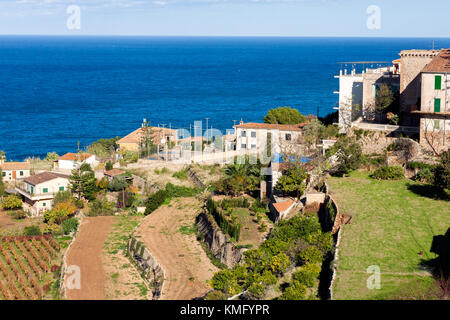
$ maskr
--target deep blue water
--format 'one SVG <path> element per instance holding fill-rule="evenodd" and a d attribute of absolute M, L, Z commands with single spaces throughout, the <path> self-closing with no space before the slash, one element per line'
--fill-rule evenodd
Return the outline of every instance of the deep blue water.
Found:
<path fill-rule="evenodd" d="M 318 106 L 321 117 L 330 113 L 337 104 L 338 96 L 332 92 L 338 89 L 338 80 L 332 77 L 339 72 L 341 61 L 391 61 L 398 58 L 398 52 L 403 49 L 430 49 L 432 39 L 334 38 L 251 38 L 103 37 L 52 37 L 0 36 L 0 150 L 6 151 L 8 159 L 21 160 L 28 156 L 43 156 L 51 150 L 60 154 L 76 150 L 78 139 L 83 147 L 98 139 L 125 135 L 139 126 L 144 117 L 154 125 L 170 123 L 173 128 L 188 127 L 196 120 L 210 118 L 209 124 L 221 130 L 232 128 L 233 120 L 260 121 L 269 108 L 279 106 L 295 107 L 305 114 L 316 113 Z M 450 47 L 450 39 L 438 39 L 435 47 Z"/>

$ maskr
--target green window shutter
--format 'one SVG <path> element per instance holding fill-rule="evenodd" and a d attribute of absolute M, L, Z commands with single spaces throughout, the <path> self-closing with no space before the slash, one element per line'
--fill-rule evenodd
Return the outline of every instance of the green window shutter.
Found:
<path fill-rule="evenodd" d="M 45 201 L 44 203 L 43 201 L 42 206 L 45 207 L 46 205 Z"/>
<path fill-rule="evenodd" d="M 20 171 L 20 176 L 23 176 L 23 171 Z"/>
<path fill-rule="evenodd" d="M 440 98 L 435 98 L 434 107 L 434 112 L 440 112 L 441 100 Z"/>
<path fill-rule="evenodd" d="M 43 193 L 48 193 L 48 188 L 43 188 Z"/>
<path fill-rule="evenodd" d="M 6 172 L 3 171 L 2 174 L 3 178 L 4 177 L 6 176 Z"/>
<path fill-rule="evenodd" d="M 64 186 L 60 187 L 59 186 L 59 191 L 64 191 Z"/>
<path fill-rule="evenodd" d="M 442 76 L 435 76 L 435 90 L 441 90 Z"/>

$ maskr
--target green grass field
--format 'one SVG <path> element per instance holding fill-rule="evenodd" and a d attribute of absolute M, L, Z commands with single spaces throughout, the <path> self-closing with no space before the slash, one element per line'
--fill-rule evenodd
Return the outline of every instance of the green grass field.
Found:
<path fill-rule="evenodd" d="M 426 298 L 430 292 L 435 292 L 435 283 L 428 271 L 420 267 L 421 261 L 435 258 L 435 254 L 430 252 L 433 236 L 444 234 L 450 226 L 450 203 L 447 197 L 436 199 L 432 189 L 425 185 L 412 182 L 406 179 L 399 181 L 377 181 L 370 178 L 368 172 L 354 172 L 349 177 L 328 179 L 332 195 L 342 212 L 353 216 L 351 223 L 342 228 L 337 275 L 334 287 L 334 299 L 381 299 Z M 367 280 L 370 275 L 365 272 L 370 265 L 379 265 L 381 273 L 381 289 L 367 289 Z"/>

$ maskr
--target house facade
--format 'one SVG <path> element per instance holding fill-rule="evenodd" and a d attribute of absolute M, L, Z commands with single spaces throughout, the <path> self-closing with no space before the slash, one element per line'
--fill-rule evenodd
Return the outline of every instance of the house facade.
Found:
<path fill-rule="evenodd" d="M 24 203 L 24 209 L 32 214 L 32 216 L 40 216 L 46 211 L 52 209 L 54 196 L 59 192 L 68 190 L 70 184 L 68 175 L 52 172 L 44 172 L 39 174 L 27 177 L 22 181 L 16 184 L 15 190 L 22 196 Z"/>
<path fill-rule="evenodd" d="M 95 155 L 93 155 L 86 153 L 67 153 L 59 158 L 58 161 L 58 167 L 61 169 L 72 170 L 78 168 L 84 163 L 88 163 L 91 167 L 93 170 L 99 163 L 97 160 Z"/>
<path fill-rule="evenodd" d="M 243 123 L 242 120 L 240 124 L 235 126 L 236 144 L 236 151 L 245 151 L 251 153 L 263 154 L 270 146 L 272 150 L 272 154 L 277 153 L 282 153 L 283 149 L 292 146 L 294 147 L 299 144 L 299 139 L 302 135 L 302 129 L 307 123 L 291 125 L 257 123 Z"/>
<path fill-rule="evenodd" d="M 450 75 L 450 49 L 440 50 L 440 52 L 430 63 L 425 66 L 421 73 L 421 98 L 420 109 L 413 113 L 420 115 L 420 144 L 426 149 L 438 153 L 447 151 L 450 145 L 450 108 L 449 103 Z"/>
<path fill-rule="evenodd" d="M 30 163 L 24 162 L 4 162 L 0 164 L 2 175 L 1 177 L 4 182 L 14 182 L 14 181 L 26 178 L 30 176 Z"/>
<path fill-rule="evenodd" d="M 392 91 L 397 92 L 400 90 L 400 78 L 398 64 L 394 63 L 394 66 L 383 67 L 372 69 L 367 68 L 358 73 L 355 68 L 348 73 L 346 69 L 343 71 L 341 70 L 339 75 L 334 77 L 339 79 L 339 93 L 339 117 L 338 124 L 342 132 L 351 127 L 351 123 L 359 119 L 371 121 L 375 119 L 374 105 L 378 89 L 383 85 L 388 85 Z"/>
<path fill-rule="evenodd" d="M 119 147 L 121 151 L 128 151 L 139 152 L 141 144 L 145 136 L 147 128 L 148 128 L 149 132 L 149 136 L 152 141 L 155 145 L 159 145 L 167 143 L 172 143 L 176 144 L 178 140 L 178 130 L 173 129 L 158 127 L 141 127 L 122 138 L 116 142 Z"/>

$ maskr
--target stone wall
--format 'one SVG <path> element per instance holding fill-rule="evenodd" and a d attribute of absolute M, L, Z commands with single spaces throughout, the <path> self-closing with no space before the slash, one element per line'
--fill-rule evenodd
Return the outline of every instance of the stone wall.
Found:
<path fill-rule="evenodd" d="M 230 242 L 228 236 L 223 233 L 217 224 L 211 216 L 204 212 L 197 216 L 196 221 L 197 229 L 199 233 L 203 238 L 209 249 L 215 257 L 228 267 L 231 268 L 236 264 L 239 263 L 243 255 L 244 249 L 237 249 L 234 244 Z"/>
<path fill-rule="evenodd" d="M 161 295 L 165 278 L 165 274 L 163 269 L 142 242 L 138 241 L 136 238 L 132 237 L 128 242 L 127 246 L 128 254 L 130 258 L 141 273 L 142 277 L 146 283 L 152 290 L 153 300 L 157 300 Z"/>

